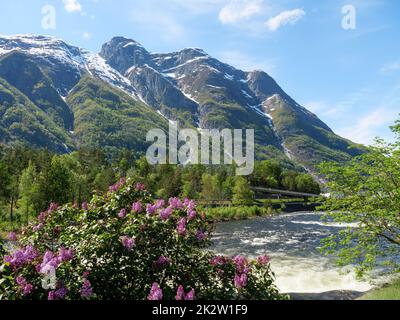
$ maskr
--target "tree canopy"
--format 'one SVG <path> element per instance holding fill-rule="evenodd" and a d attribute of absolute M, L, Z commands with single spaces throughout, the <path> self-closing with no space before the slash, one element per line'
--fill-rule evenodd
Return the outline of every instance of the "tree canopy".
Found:
<path fill-rule="evenodd" d="M 340 165 L 332 163 L 324 163 L 321 167 L 321 171 L 327 178 L 330 195 L 322 209 L 327 211 L 325 219 L 331 221 L 347 223 L 348 227 L 339 233 L 324 240 L 324 250 L 328 253 L 337 253 L 339 265 L 355 264 L 357 273 L 360 277 L 373 268 L 382 267 L 387 271 L 399 271 L 400 241 L 400 123 L 398 120 L 392 129 L 396 136 L 396 140 L 391 143 L 377 138 L 375 145 L 368 148 L 366 153 L 355 158 L 348 165 Z"/>

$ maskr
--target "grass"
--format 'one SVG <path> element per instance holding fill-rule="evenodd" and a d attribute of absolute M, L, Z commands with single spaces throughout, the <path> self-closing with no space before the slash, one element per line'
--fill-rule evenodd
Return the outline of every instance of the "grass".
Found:
<path fill-rule="evenodd" d="M 247 206 L 232 206 L 230 207 L 204 208 L 203 212 L 204 211 L 208 220 L 219 221 L 244 220 L 256 217 L 265 216 L 269 216 L 275 213 L 271 207 Z"/>
<path fill-rule="evenodd" d="M 258 201 L 262 203 L 271 204 L 281 204 L 295 202 L 304 202 L 306 203 L 303 198 L 283 198 L 279 199 L 259 199 Z"/>
<path fill-rule="evenodd" d="M 361 300 L 400 300 L 400 279 L 398 279 L 392 283 L 373 290 L 362 297 L 361 296 Z"/>

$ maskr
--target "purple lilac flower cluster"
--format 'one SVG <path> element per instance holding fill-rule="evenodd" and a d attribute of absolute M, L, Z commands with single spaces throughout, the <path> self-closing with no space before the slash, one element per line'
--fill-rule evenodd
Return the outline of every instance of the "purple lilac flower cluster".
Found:
<path fill-rule="evenodd" d="M 135 186 L 135 190 L 138 191 L 144 191 L 146 189 L 144 184 L 140 183 L 137 183 Z"/>
<path fill-rule="evenodd" d="M 183 208 L 183 204 L 179 198 L 170 198 L 169 201 L 169 206 L 174 209 L 181 209 Z"/>
<path fill-rule="evenodd" d="M 148 300 L 155 301 L 162 300 L 163 296 L 163 292 L 160 287 L 158 283 L 154 282 L 156 283 L 153 283 L 149 294 L 147 298 Z"/>
<path fill-rule="evenodd" d="M 262 266 L 264 266 L 268 264 L 269 264 L 269 263 L 271 259 L 270 257 L 266 255 L 263 255 L 257 258 L 257 263 Z"/>
<path fill-rule="evenodd" d="M 16 233 L 15 232 L 12 232 L 8 233 L 7 237 L 9 241 L 13 241 L 14 242 L 18 240 L 17 237 Z"/>
<path fill-rule="evenodd" d="M 218 266 L 223 266 L 229 263 L 230 261 L 230 259 L 229 258 L 224 256 L 219 255 L 217 256 L 216 256 L 211 259 L 210 260 L 210 264 L 215 267 Z"/>
<path fill-rule="evenodd" d="M 86 271 L 83 275 L 83 284 L 81 290 L 80 288 L 80 293 L 81 297 L 88 299 L 93 295 L 93 291 L 91 283 L 88 279 L 89 274 L 90 273 Z"/>
<path fill-rule="evenodd" d="M 175 298 L 178 301 L 184 300 L 188 301 L 196 299 L 195 298 L 195 291 L 194 289 L 190 289 L 186 294 L 183 285 L 179 285 Z M 163 292 L 158 283 L 154 282 L 152 286 L 149 294 L 147 298 L 149 300 L 162 300 L 163 298 Z"/>
<path fill-rule="evenodd" d="M 234 279 L 234 283 L 237 288 L 241 289 L 247 286 L 248 278 L 248 274 L 250 270 L 249 264 L 247 258 L 239 255 L 234 257 L 233 258 L 232 260 L 235 265 L 236 269 L 236 274 Z"/>
<path fill-rule="evenodd" d="M 29 245 L 22 249 L 15 250 L 11 255 L 7 255 L 3 258 L 5 263 L 9 263 L 11 267 L 15 270 L 20 268 L 26 264 L 28 264 L 32 262 L 39 257 L 39 252 L 31 246 Z"/>
<path fill-rule="evenodd" d="M 169 199 L 167 208 L 165 205 L 165 201 L 161 199 L 156 201 L 154 204 L 147 204 L 146 209 L 147 215 L 152 216 L 158 212 L 161 220 L 166 221 L 172 216 L 174 210 L 185 210 L 187 213 L 187 217 L 179 219 L 176 229 L 179 235 L 184 236 L 186 235 L 187 227 L 187 223 L 196 218 L 198 213 L 195 211 L 196 203 L 192 200 L 185 198 L 183 202 L 178 198 L 173 197 Z M 198 241 L 202 241 L 206 239 L 206 234 L 203 230 L 198 230 L 196 237 Z M 133 212 L 140 212 L 142 209 L 142 204 L 139 202 L 133 204 L 132 209 Z"/>
<path fill-rule="evenodd" d="M 172 262 L 170 258 L 164 256 L 160 256 L 157 261 L 156 264 L 159 267 L 163 267 L 171 264 L 171 262 Z"/>
<path fill-rule="evenodd" d="M 121 238 L 121 242 L 123 246 L 127 249 L 129 250 L 127 251 L 132 251 L 135 246 L 136 246 L 135 239 L 128 236 L 122 236 Z"/>
<path fill-rule="evenodd" d="M 84 202 L 83 202 L 81 206 L 83 207 L 81 208 L 85 211 L 88 211 L 89 209 L 88 203 L 86 201 Z"/>
<path fill-rule="evenodd" d="M 115 192 L 119 190 L 125 185 L 126 181 L 126 179 L 125 178 L 121 178 L 117 183 L 109 187 L 109 192 Z"/>
<path fill-rule="evenodd" d="M 21 289 L 24 296 L 26 296 L 30 295 L 33 291 L 33 289 L 34 289 L 32 284 L 28 283 L 26 279 L 21 276 L 17 276 L 15 280 L 17 284 L 20 288 Z"/>
<path fill-rule="evenodd" d="M 185 293 L 184 288 L 182 285 L 180 285 L 177 290 L 177 292 L 175 298 L 178 301 L 184 300 L 191 301 L 195 299 L 195 293 L 194 289 L 192 289 L 187 293 Z"/>
<path fill-rule="evenodd" d="M 140 201 L 136 202 L 132 204 L 132 209 L 131 209 L 133 213 L 138 213 L 142 212 L 143 208 L 142 209 L 142 205 Z"/>
<path fill-rule="evenodd" d="M 68 289 L 61 285 L 60 284 L 56 290 L 49 291 L 48 296 L 48 300 L 61 300 L 65 298 L 68 293 Z"/>
<path fill-rule="evenodd" d="M 178 234 L 182 236 L 186 235 L 186 225 L 187 223 L 186 218 L 181 218 L 178 223 L 177 226 L 177 230 Z"/>
<path fill-rule="evenodd" d="M 52 270 L 57 269 L 60 265 L 61 263 L 66 262 L 67 262 L 73 259 L 74 255 L 73 250 L 71 249 L 67 249 L 63 247 L 62 246 L 59 250 L 58 255 L 56 255 L 51 251 L 46 251 L 46 252 L 43 257 L 43 261 L 42 262 L 38 268 L 40 273 L 46 274 L 47 273 Z"/>
<path fill-rule="evenodd" d="M 173 212 L 173 208 L 172 207 L 168 207 L 164 209 L 161 209 L 160 212 L 160 216 L 161 220 L 165 221 L 169 219 L 171 216 Z"/>
<path fill-rule="evenodd" d="M 195 219 L 197 215 L 197 213 L 195 210 L 196 205 L 195 201 L 185 198 L 183 204 L 186 209 L 188 218 L 189 221 Z"/>
<path fill-rule="evenodd" d="M 44 228 L 44 224 L 49 216 L 56 210 L 58 209 L 58 204 L 54 203 L 51 203 L 47 211 L 41 212 L 38 217 L 39 223 L 39 224 L 33 227 L 33 231 L 36 232 Z"/>
<path fill-rule="evenodd" d="M 124 219 L 126 217 L 127 213 L 126 209 L 122 209 L 119 213 L 118 216 L 120 219 Z"/>
<path fill-rule="evenodd" d="M 207 237 L 205 232 L 200 230 L 199 230 L 196 235 L 196 239 L 201 242 L 202 241 L 204 241 Z"/>

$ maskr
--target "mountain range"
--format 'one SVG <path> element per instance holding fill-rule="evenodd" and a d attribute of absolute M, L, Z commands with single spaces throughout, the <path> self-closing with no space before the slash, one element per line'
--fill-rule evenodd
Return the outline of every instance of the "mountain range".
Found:
<path fill-rule="evenodd" d="M 221 128 L 255 129 L 255 148 L 257 159 L 272 159 L 313 172 L 318 164 L 325 160 L 343 162 L 363 152 L 363 147 L 337 135 L 313 113 L 300 105 L 283 90 L 270 75 L 260 70 L 246 72 L 215 59 L 200 48 L 187 48 L 173 53 L 151 53 L 136 41 L 122 37 L 115 37 L 103 45 L 99 53 L 95 54 L 52 37 L 31 35 L 0 36 L 0 144 L 14 145 L 22 143 L 37 147 L 44 147 L 59 153 L 67 153 L 84 146 L 102 148 L 111 152 L 123 148 L 144 152 L 148 145 L 145 138 L 148 129 L 159 128 L 167 130 L 169 121 L 178 121 L 182 127 L 205 129 Z"/>

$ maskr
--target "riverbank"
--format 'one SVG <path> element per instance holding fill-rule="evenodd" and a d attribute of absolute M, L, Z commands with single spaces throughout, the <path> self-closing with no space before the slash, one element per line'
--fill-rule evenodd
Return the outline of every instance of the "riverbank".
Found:
<path fill-rule="evenodd" d="M 209 221 L 218 222 L 240 221 L 252 219 L 258 217 L 268 217 L 277 215 L 282 213 L 305 212 L 316 211 L 316 209 L 319 204 L 315 203 L 310 204 L 305 202 L 293 201 L 275 201 L 268 203 L 262 203 L 262 205 L 240 206 L 234 206 L 204 207 L 201 210 L 206 213 L 206 217 Z"/>
<path fill-rule="evenodd" d="M 235 221 L 248 220 L 257 217 L 266 217 L 274 215 L 280 213 L 271 207 L 247 206 L 233 206 L 229 207 L 225 207 L 205 208 L 202 209 L 206 216 L 207 220 L 214 222 L 222 222 Z"/>
<path fill-rule="evenodd" d="M 292 301 L 293 300 L 367 300 L 371 301 L 380 300 L 400 300 L 400 278 L 389 283 L 386 283 L 365 292 L 358 291 L 342 290 L 336 290 L 324 292 L 316 293 L 288 293 Z"/>
<path fill-rule="evenodd" d="M 311 300 L 319 300 L 317 301 L 330 300 L 328 301 L 335 300 L 341 301 L 350 300 L 355 300 L 359 299 L 365 295 L 365 292 L 345 290 L 335 290 L 331 291 L 317 293 L 290 293 L 288 294 L 292 300 L 306 301 Z"/>
<path fill-rule="evenodd" d="M 400 279 L 397 279 L 391 283 L 383 285 L 379 288 L 373 289 L 364 295 L 359 298 L 359 300 L 400 300 Z"/>

